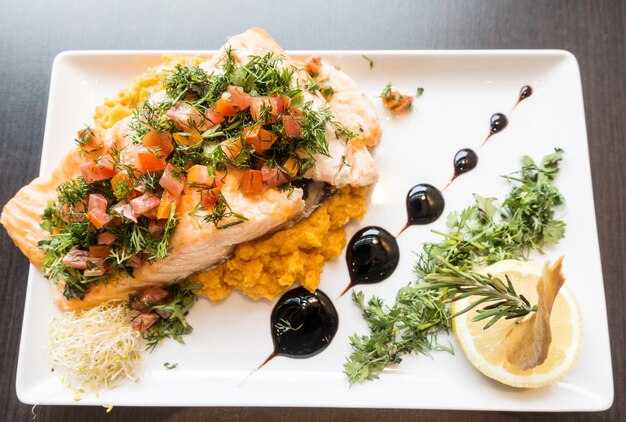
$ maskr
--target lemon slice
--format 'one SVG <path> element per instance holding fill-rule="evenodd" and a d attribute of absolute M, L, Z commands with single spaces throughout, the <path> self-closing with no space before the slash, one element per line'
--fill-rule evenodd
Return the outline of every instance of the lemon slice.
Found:
<path fill-rule="evenodd" d="M 477 313 L 475 309 L 452 319 L 453 331 L 462 349 L 472 365 L 485 375 L 500 382 L 514 387 L 531 388 L 538 388 L 554 382 L 565 376 L 573 367 L 578 356 L 582 337 L 582 320 L 577 301 L 567 286 L 562 286 L 555 300 L 550 317 L 550 326 L 552 339 L 546 360 L 541 364 L 530 369 L 522 370 L 507 360 L 506 353 L 506 337 L 516 323 L 516 319 L 508 320 L 501 319 L 487 330 L 483 329 L 488 320 L 473 322 L 473 318 Z M 532 305 L 538 302 L 536 287 L 542 273 L 542 266 L 533 263 L 511 260 L 504 260 L 483 269 L 479 272 L 483 274 L 488 273 L 503 280 L 508 276 L 518 294 L 524 295 Z M 451 310 L 452 314 L 467 307 L 474 298 L 465 298 L 453 303 Z"/>

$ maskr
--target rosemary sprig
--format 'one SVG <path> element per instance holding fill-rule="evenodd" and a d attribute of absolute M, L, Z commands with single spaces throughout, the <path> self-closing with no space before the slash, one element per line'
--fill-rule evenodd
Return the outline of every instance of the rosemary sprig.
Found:
<path fill-rule="evenodd" d="M 465 271 L 461 270 L 442 259 L 439 260 L 443 266 L 437 266 L 434 272 L 423 277 L 425 282 L 420 284 L 416 288 L 435 289 L 447 289 L 448 303 L 469 297 L 478 297 L 465 308 L 454 314 L 450 315 L 450 320 L 479 306 L 483 306 L 473 318 L 475 322 L 491 318 L 483 329 L 489 328 L 502 318 L 509 319 L 521 317 L 537 310 L 537 306 L 531 306 L 528 300 L 522 295 L 518 295 L 508 276 L 505 281 L 490 275 L 484 275 L 471 271 Z"/>

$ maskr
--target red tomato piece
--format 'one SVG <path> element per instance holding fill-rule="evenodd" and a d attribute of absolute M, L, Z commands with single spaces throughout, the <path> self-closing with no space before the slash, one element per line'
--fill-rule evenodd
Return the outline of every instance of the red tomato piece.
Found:
<path fill-rule="evenodd" d="M 106 209 L 108 202 L 106 198 L 101 194 L 89 194 L 88 197 L 88 211 L 90 211 L 94 209 L 99 209 L 106 210 Z"/>
<path fill-rule="evenodd" d="M 274 94 L 270 99 L 271 110 L 270 113 L 273 118 L 274 123 L 279 116 L 283 114 L 288 107 L 290 106 L 291 100 L 287 95 L 280 94 L 280 95 Z"/>
<path fill-rule="evenodd" d="M 135 214 L 130 204 L 126 201 L 121 201 L 113 207 L 113 210 L 118 213 L 118 214 L 124 218 L 134 222 L 134 224 L 138 222 Z"/>
<path fill-rule="evenodd" d="M 247 169 L 243 171 L 240 187 L 240 191 L 244 193 L 261 193 L 263 190 L 263 183 L 262 174 L 260 170 Z"/>
<path fill-rule="evenodd" d="M 226 117 L 236 115 L 237 111 L 230 102 L 222 98 L 220 98 L 216 103 L 214 109 L 214 113 L 221 116 Z"/>
<path fill-rule="evenodd" d="M 166 156 L 156 147 L 139 147 L 137 150 L 137 160 L 142 169 L 146 172 L 153 172 L 165 169 L 167 165 Z"/>
<path fill-rule="evenodd" d="M 176 199 L 172 198 L 169 192 L 165 191 L 162 196 L 160 202 L 158 206 L 156 215 L 157 219 L 165 219 L 169 218 L 172 207 L 176 208 Z"/>
<path fill-rule="evenodd" d="M 137 215 L 142 215 L 151 210 L 159 205 L 160 201 L 158 197 L 150 193 L 146 193 L 130 201 L 130 205 L 133 212 Z"/>
<path fill-rule="evenodd" d="M 281 171 L 276 167 L 271 169 L 266 166 L 262 166 L 261 170 L 263 182 L 267 188 L 272 188 L 281 185 L 285 183 L 289 180 L 286 174 Z"/>
<path fill-rule="evenodd" d="M 151 287 L 143 292 L 140 298 L 141 301 L 147 304 L 156 304 L 160 303 L 169 296 L 169 293 L 165 290 L 159 287 Z"/>
<path fill-rule="evenodd" d="M 252 97 L 249 94 L 245 93 L 243 87 L 233 86 L 231 85 L 227 87 L 227 91 L 222 95 L 222 98 L 230 102 L 230 103 L 237 111 L 241 111 L 246 109 L 250 106 Z"/>
<path fill-rule="evenodd" d="M 302 137 L 301 118 L 291 115 L 283 115 L 282 120 L 284 132 L 287 137 L 300 138 Z"/>
<path fill-rule="evenodd" d="M 131 328 L 143 334 L 146 331 L 160 318 L 159 315 L 154 312 L 149 312 L 147 313 L 141 313 L 134 318 L 130 323 Z"/>
<path fill-rule="evenodd" d="M 63 257 L 62 262 L 63 265 L 81 270 L 85 270 L 87 267 L 87 261 L 89 257 L 89 252 L 83 250 L 73 249 L 67 254 Z"/>
<path fill-rule="evenodd" d="M 98 244 L 101 245 L 110 245 L 117 239 L 116 236 L 108 232 L 105 232 L 98 235 Z"/>
<path fill-rule="evenodd" d="M 95 161 L 89 161 L 80 165 L 80 168 L 84 181 L 89 184 L 93 183 L 97 181 L 109 179 L 115 175 L 114 167 L 111 161 L 105 158 L 102 158 Z"/>
<path fill-rule="evenodd" d="M 305 60 L 305 69 L 310 75 L 314 77 L 318 76 L 321 70 L 322 66 L 321 61 L 321 57 L 319 56 L 311 56 Z"/>
<path fill-rule="evenodd" d="M 232 139 L 230 140 L 224 141 L 220 143 L 220 147 L 228 159 L 235 160 L 242 150 L 243 146 L 240 139 Z"/>
<path fill-rule="evenodd" d="M 168 157 L 174 150 L 174 145 L 172 135 L 168 132 L 159 132 L 155 130 L 149 130 L 144 136 L 142 140 L 142 144 L 147 147 L 154 147 L 166 157 Z"/>
<path fill-rule="evenodd" d="M 168 164 L 165 169 L 159 181 L 160 186 L 162 186 L 165 190 L 169 192 L 172 197 L 177 198 L 181 195 L 186 182 L 185 176 L 174 168 L 171 164 Z"/>
<path fill-rule="evenodd" d="M 212 208 L 218 202 L 219 198 L 220 188 L 212 188 L 210 189 L 205 189 L 200 191 L 200 204 L 204 209 Z"/>
<path fill-rule="evenodd" d="M 77 133 L 77 139 L 80 149 L 86 152 L 94 152 L 103 148 L 103 142 L 99 130 L 88 127 Z"/>
<path fill-rule="evenodd" d="M 139 269 L 142 265 L 144 260 L 140 254 L 136 254 L 132 256 L 125 262 L 128 266 L 134 269 Z"/>
<path fill-rule="evenodd" d="M 214 109 L 208 108 L 205 113 L 205 117 L 207 121 L 208 128 L 215 126 L 222 123 L 225 120 L 223 116 L 215 113 Z"/>

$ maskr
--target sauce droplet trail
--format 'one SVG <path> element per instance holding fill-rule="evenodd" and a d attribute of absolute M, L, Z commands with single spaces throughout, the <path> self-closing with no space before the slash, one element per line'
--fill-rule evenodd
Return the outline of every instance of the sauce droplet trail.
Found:
<path fill-rule="evenodd" d="M 429 184 L 418 184 L 409 190 L 406 198 L 407 222 L 405 226 L 398 234 L 398 236 L 408 227 L 412 225 L 422 225 L 429 224 L 437 220 L 443 212 L 445 207 L 445 200 L 440 190 Z"/>
<path fill-rule="evenodd" d="M 508 120 L 507 116 L 501 113 L 496 113 L 491 116 L 490 121 L 490 132 L 481 145 L 482 146 L 488 141 L 491 136 L 495 134 L 500 132 L 506 128 L 508 124 Z"/>
<path fill-rule="evenodd" d="M 478 156 L 473 149 L 465 148 L 460 150 L 456 153 L 453 161 L 454 173 L 451 179 L 446 185 L 443 190 L 444 190 L 459 176 L 472 170 L 477 166 L 478 160 Z"/>
<path fill-rule="evenodd" d="M 355 233 L 348 244 L 346 254 L 346 260 L 350 276 L 350 283 L 339 297 L 343 296 L 352 286 L 359 284 L 371 284 L 381 282 L 390 276 L 395 270 L 398 264 L 400 255 L 399 248 L 396 239 L 386 230 L 380 227 L 374 226 L 367 226 Z"/>
<path fill-rule="evenodd" d="M 520 102 L 529 97 L 533 94 L 533 89 L 530 85 L 526 85 L 521 88 L 518 99 L 513 108 L 514 110 Z"/>
<path fill-rule="evenodd" d="M 305 358 L 313 356 L 323 351 L 330 343 L 337 332 L 339 321 L 338 314 L 331 300 L 326 294 L 319 290 L 312 293 L 302 287 L 298 287 L 283 294 L 276 304 L 271 315 L 271 329 L 274 351 L 261 366 L 265 364 L 275 356 L 285 356 L 295 358 Z"/>

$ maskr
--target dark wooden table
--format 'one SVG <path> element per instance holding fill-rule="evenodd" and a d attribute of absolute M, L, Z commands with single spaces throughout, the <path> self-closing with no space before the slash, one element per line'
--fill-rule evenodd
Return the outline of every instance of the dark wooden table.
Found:
<path fill-rule="evenodd" d="M 0 204 L 4 204 L 19 188 L 38 175 L 51 65 L 56 53 L 74 49 L 212 49 L 222 45 L 225 35 L 237 33 L 255 25 L 266 28 L 286 49 L 482 49 L 557 48 L 570 50 L 578 59 L 582 74 L 595 200 L 609 319 L 615 386 L 615 403 L 609 411 L 595 414 L 534 414 L 385 410 L 327 409 L 217 408 L 116 408 L 108 415 L 103 408 L 65 407 L 37 407 L 37 420 L 83 421 L 114 420 L 152 421 L 157 420 L 371 420 L 382 421 L 419 420 L 603 420 L 626 421 L 625 372 L 626 331 L 624 305 L 626 301 L 626 190 L 626 3 L 620 0 L 539 1 L 512 0 L 454 1 L 440 0 L 413 2 L 390 1 L 224 1 L 217 3 L 190 1 L 118 0 L 99 3 L 81 0 L 63 1 L 5 1 L 0 3 Z M 0 344 L 0 419 L 8 421 L 29 420 L 31 407 L 18 402 L 15 391 L 15 376 L 28 266 L 26 259 L 15 249 L 5 231 L 0 229 L 0 318 L 3 338 Z"/>

